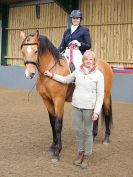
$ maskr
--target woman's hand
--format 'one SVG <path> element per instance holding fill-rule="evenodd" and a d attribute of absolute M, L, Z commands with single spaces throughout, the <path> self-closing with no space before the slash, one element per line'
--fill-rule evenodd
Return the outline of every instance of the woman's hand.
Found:
<path fill-rule="evenodd" d="M 72 41 L 72 42 L 79 47 L 81 46 L 81 43 L 79 41 L 75 40 Z"/>
<path fill-rule="evenodd" d="M 52 78 L 53 76 L 53 74 L 47 70 L 44 72 L 44 75 L 49 77 Z"/>
<path fill-rule="evenodd" d="M 99 116 L 97 113 L 93 113 L 92 118 L 92 120 L 97 120 Z"/>
<path fill-rule="evenodd" d="M 68 44 L 69 48 L 71 44 L 75 44 L 73 45 L 80 47 L 81 45 L 81 43 L 79 41 L 75 40 L 72 41 Z"/>

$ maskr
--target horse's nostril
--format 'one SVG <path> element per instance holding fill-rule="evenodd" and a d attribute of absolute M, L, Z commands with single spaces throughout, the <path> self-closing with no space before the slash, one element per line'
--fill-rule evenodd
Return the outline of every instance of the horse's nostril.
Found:
<path fill-rule="evenodd" d="M 32 79 L 35 75 L 35 73 L 32 73 L 30 75 Z"/>

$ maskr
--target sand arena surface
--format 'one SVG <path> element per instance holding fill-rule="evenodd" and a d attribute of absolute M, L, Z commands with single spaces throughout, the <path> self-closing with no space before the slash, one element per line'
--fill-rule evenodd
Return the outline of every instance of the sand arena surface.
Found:
<path fill-rule="evenodd" d="M 133 177 L 133 104 L 121 103 L 113 102 L 113 109 L 114 123 L 111 136 L 111 141 L 110 145 L 103 145 L 102 143 L 104 128 L 100 123 L 99 129 L 99 133 L 95 141 L 94 145 L 93 154 L 91 158 L 91 164 L 89 170 L 83 170 L 73 165 L 73 160 L 77 154 L 71 118 L 71 104 L 66 103 L 65 106 L 64 119 L 64 123 L 62 135 L 63 148 L 61 154 L 59 163 L 55 164 L 52 163 L 48 152 L 48 149 L 52 141 L 52 134 L 47 112 L 40 97 L 37 92 L 32 92 L 30 96 L 30 102 L 28 102 L 28 91 L 23 91 L 7 89 L 0 89 L 0 177 Z"/>

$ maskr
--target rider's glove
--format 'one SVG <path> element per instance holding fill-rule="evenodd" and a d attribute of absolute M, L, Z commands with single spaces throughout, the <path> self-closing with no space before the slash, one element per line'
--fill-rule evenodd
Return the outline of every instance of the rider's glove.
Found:
<path fill-rule="evenodd" d="M 81 43 L 79 41 L 75 40 L 73 40 L 72 43 L 79 47 L 81 46 Z"/>

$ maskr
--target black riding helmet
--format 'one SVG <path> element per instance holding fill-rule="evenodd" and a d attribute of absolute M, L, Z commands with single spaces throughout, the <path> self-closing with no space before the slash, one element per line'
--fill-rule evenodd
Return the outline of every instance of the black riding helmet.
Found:
<path fill-rule="evenodd" d="M 82 12 L 81 14 L 80 10 L 73 10 L 70 15 L 70 18 L 78 18 L 82 19 L 83 17 L 82 16 Z"/>

